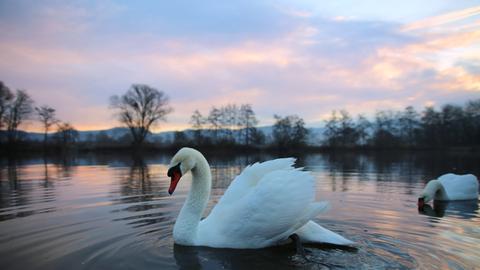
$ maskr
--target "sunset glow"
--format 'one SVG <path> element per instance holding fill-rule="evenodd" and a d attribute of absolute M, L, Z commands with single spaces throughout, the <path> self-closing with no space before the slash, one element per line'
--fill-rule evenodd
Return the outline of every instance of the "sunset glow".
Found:
<path fill-rule="evenodd" d="M 109 96 L 124 93 L 132 83 L 144 83 L 168 93 L 174 112 L 156 130 L 181 130 L 189 127 L 188 121 L 193 111 L 198 108 L 205 115 L 212 106 L 220 106 L 230 103 L 251 103 L 262 126 L 273 124 L 273 114 L 297 114 L 305 119 L 308 126 L 319 126 L 332 109 L 346 109 L 353 114 L 364 113 L 368 115 L 382 109 L 401 109 L 411 104 L 420 111 L 425 105 L 460 104 L 480 96 L 480 5 L 478 1 L 426 1 L 421 7 L 414 1 L 379 4 L 375 1 L 362 1 L 362 7 L 355 1 L 337 1 L 333 4 L 314 1 L 206 2 L 193 3 L 188 1 L 163 2 L 91 1 L 0 1 L 0 80 L 12 89 L 26 89 L 38 105 L 48 104 L 57 110 L 58 117 L 73 124 L 79 130 L 108 129 L 119 125 L 109 108 Z M 40 130 L 33 121 L 23 127 L 28 130 Z"/>

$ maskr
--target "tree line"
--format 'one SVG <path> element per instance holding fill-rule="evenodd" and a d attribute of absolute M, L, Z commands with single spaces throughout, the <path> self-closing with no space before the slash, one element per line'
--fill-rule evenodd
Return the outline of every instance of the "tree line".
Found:
<path fill-rule="evenodd" d="M 266 135 L 257 126 L 259 122 L 251 104 L 228 104 L 220 107 L 214 106 L 209 111 L 208 115 L 204 116 L 199 110 L 195 110 L 191 116 L 190 121 L 193 132 L 179 131 L 174 134 L 173 145 L 177 146 L 186 145 L 190 145 L 198 147 L 219 146 L 239 146 L 248 148 L 270 147 L 283 149 L 291 147 L 306 146 L 307 140 L 308 130 L 305 126 L 305 122 L 299 117 L 295 115 L 282 116 L 274 115 L 275 123 L 272 128 L 271 139 L 267 140 Z"/>
<path fill-rule="evenodd" d="M 360 114 L 354 119 L 346 110 L 332 111 L 331 116 L 326 120 L 323 145 L 335 148 L 340 147 L 344 148 L 359 147 L 390 148 L 429 148 L 475 146 L 480 145 L 480 99 L 468 101 L 464 106 L 445 104 L 438 110 L 431 106 L 425 107 L 423 111 L 418 112 L 411 105 L 400 111 L 387 110 L 377 112 L 372 120 L 368 120 L 365 116 Z"/>
<path fill-rule="evenodd" d="M 166 121 L 168 115 L 174 111 L 169 102 L 169 97 L 162 91 L 145 84 L 132 84 L 123 95 L 110 96 L 110 106 L 121 125 L 129 129 L 129 134 L 113 141 L 105 132 L 100 132 L 94 137 L 90 136 L 90 140 L 98 146 L 108 146 L 114 148 L 130 146 L 137 148 L 145 145 L 157 147 L 179 147 L 187 145 L 202 147 L 231 147 L 293 149 L 299 149 L 309 146 L 309 138 L 316 141 L 321 140 L 321 147 L 334 148 L 409 148 L 430 147 L 435 148 L 449 146 L 478 146 L 480 142 L 480 99 L 467 102 L 464 106 L 447 104 L 437 110 L 433 107 L 427 107 L 419 113 L 410 105 L 402 111 L 378 111 L 371 120 L 361 114 L 353 118 L 347 110 L 333 111 L 325 123 L 324 131 L 321 138 L 312 138 L 302 118 L 297 115 L 278 116 L 274 115 L 274 124 L 266 135 L 258 126 L 259 122 L 251 104 L 229 104 L 211 107 L 206 115 L 195 109 L 190 118 L 191 130 L 175 132 L 170 145 L 148 142 L 147 138 L 151 135 L 152 129 L 162 121 Z M 69 147 L 74 146 L 78 139 L 78 132 L 70 123 L 61 121 L 56 116 L 56 110 L 48 105 L 35 107 L 34 102 L 25 90 L 12 91 L 0 80 L 0 142 L 11 146 L 22 140 L 19 126 L 27 120 L 36 119 L 41 123 L 44 132 L 43 143 L 44 149 L 52 146 Z"/>
<path fill-rule="evenodd" d="M 43 144 L 45 148 L 49 142 L 48 135 L 52 128 L 56 126 L 56 131 L 52 136 L 56 146 L 67 147 L 76 141 L 78 134 L 77 130 L 69 123 L 61 121 L 56 117 L 56 110 L 46 104 L 38 107 L 34 106 L 34 102 L 26 90 L 19 90 L 13 91 L 0 80 L 0 143 L 5 143 L 9 147 L 13 147 L 19 143 L 22 139 L 19 127 L 26 121 L 35 118 L 42 124 L 44 135 Z"/>

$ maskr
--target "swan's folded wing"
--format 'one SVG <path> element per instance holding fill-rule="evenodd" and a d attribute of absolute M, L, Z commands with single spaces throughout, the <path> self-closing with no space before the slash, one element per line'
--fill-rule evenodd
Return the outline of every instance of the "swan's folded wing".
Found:
<path fill-rule="evenodd" d="M 447 197 L 451 200 L 461 200 L 476 199 L 478 196 L 478 187 L 479 185 L 476 176 L 471 174 L 459 175 L 449 173 L 441 176 L 438 179 L 441 183 L 444 189 L 447 194 Z"/>
<path fill-rule="evenodd" d="M 282 158 L 259 163 L 255 163 L 246 167 L 232 182 L 229 186 L 220 200 L 218 204 L 227 203 L 232 203 L 237 201 L 250 192 L 251 192 L 261 179 L 266 175 L 272 172 L 280 170 L 295 170 L 293 166 L 295 162 L 295 158 Z"/>
<path fill-rule="evenodd" d="M 288 236 L 307 222 L 312 209 L 315 191 L 315 185 L 313 177 L 307 172 L 296 170 L 278 170 L 267 174 L 261 179 L 253 190 L 235 202 L 227 203 L 223 202 L 218 204 L 201 224 L 198 236 L 209 245 L 208 240 L 213 242 L 210 246 L 240 248 L 264 247 L 270 245 Z"/>

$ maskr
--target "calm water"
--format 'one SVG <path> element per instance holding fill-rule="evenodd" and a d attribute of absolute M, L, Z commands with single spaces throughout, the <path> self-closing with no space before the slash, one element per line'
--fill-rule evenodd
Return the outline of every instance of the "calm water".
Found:
<path fill-rule="evenodd" d="M 318 217 L 316 221 L 358 243 L 358 250 L 347 250 L 330 247 L 307 247 L 307 257 L 297 255 L 293 247 L 285 247 L 256 250 L 225 250 L 176 246 L 173 242 L 172 231 L 175 219 L 187 195 L 190 178 L 184 176 L 173 196 L 167 195 L 169 180 L 166 176 L 167 164 L 170 158 L 167 154 L 134 159 L 128 156 L 80 156 L 61 159 L 44 159 L 2 160 L 0 166 L 0 269 L 246 269 L 474 269 L 480 265 L 480 218 L 478 201 L 461 202 L 438 205 L 420 214 L 416 207 L 417 196 L 428 179 L 449 172 L 480 174 L 480 156 L 438 153 L 385 153 L 374 155 L 344 154 L 330 155 L 313 154 L 299 157 L 298 164 L 313 172 L 317 180 L 317 198 L 331 202 L 332 208 L 328 213 Z M 235 175 L 252 162 L 276 158 L 268 155 L 217 157 L 207 156 L 212 166 L 214 181 L 210 207 L 216 203 Z"/>

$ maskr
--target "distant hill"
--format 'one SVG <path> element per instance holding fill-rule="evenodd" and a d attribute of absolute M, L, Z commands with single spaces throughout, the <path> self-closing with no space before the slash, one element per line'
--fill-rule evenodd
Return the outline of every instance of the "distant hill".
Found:
<path fill-rule="evenodd" d="M 78 131 L 79 135 L 78 141 L 82 142 L 89 141 L 94 141 L 103 136 L 107 136 L 114 140 L 118 140 L 125 136 L 129 136 L 130 132 L 128 128 L 120 127 L 116 127 L 112 129 L 84 131 Z M 152 133 L 147 137 L 147 141 L 154 142 L 172 143 L 176 131 L 166 131 L 164 132 Z M 308 128 L 309 134 L 308 143 L 311 145 L 319 145 L 323 136 L 324 128 Z M 33 132 L 19 131 L 19 135 L 23 140 L 34 141 L 42 141 L 44 135 L 43 133 Z M 265 134 L 267 143 L 272 141 L 273 126 L 263 126 L 257 128 Z M 187 136 L 192 137 L 194 132 L 191 128 L 183 131 Z M 48 135 L 53 136 L 54 132 Z M 1 134 L 5 131 L 0 131 Z M 237 131 L 234 131 L 234 136 L 235 134 Z"/>

